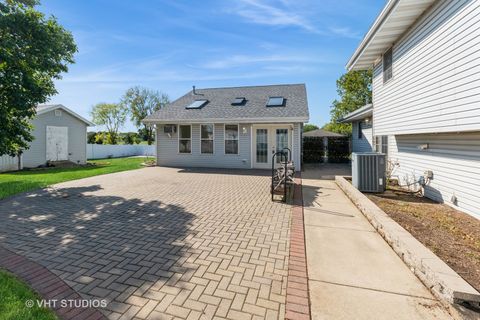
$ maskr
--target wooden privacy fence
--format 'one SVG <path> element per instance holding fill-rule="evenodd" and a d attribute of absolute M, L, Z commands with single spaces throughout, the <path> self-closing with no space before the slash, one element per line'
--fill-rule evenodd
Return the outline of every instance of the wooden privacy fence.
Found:
<path fill-rule="evenodd" d="M 325 162 L 334 163 L 348 163 L 350 160 L 350 137 L 303 137 L 303 163 L 321 163 Z"/>
<path fill-rule="evenodd" d="M 328 162 L 333 163 L 348 163 L 350 160 L 350 141 L 349 137 L 333 137 L 329 138 L 328 137 L 327 154 L 328 158 Z"/>
<path fill-rule="evenodd" d="M 325 154 L 325 145 L 323 137 L 303 137 L 303 163 L 320 163 L 324 162 Z"/>

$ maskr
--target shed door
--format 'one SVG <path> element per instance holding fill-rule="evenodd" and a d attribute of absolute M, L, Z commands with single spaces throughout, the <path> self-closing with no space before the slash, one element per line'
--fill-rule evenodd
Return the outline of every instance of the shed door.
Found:
<path fill-rule="evenodd" d="M 46 126 L 46 161 L 57 161 L 68 160 L 68 127 Z"/>

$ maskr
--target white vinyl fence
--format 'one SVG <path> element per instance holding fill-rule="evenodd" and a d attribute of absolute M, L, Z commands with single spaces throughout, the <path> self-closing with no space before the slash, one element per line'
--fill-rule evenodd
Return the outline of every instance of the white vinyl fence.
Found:
<path fill-rule="evenodd" d="M 3 155 L 5 156 L 0 156 L 0 172 L 2 172 L 18 170 L 18 158 L 16 157 L 11 157 L 7 155 Z M 23 164 L 21 164 L 21 169 L 23 166 Z"/>
<path fill-rule="evenodd" d="M 113 158 L 131 156 L 155 156 L 155 145 L 109 145 L 91 144 L 87 144 L 87 159 L 99 159 L 112 157 Z"/>

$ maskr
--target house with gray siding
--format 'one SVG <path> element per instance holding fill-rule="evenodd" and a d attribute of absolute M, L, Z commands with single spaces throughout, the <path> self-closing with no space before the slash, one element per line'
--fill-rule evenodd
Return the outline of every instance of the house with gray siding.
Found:
<path fill-rule="evenodd" d="M 372 120 L 373 106 L 372 104 L 368 104 L 346 115 L 341 119 L 339 119 L 339 123 L 352 123 L 352 152 L 371 152 L 374 150 L 373 146 L 374 136 L 373 138 Z"/>
<path fill-rule="evenodd" d="M 390 160 L 398 163 L 393 173 L 403 185 L 424 181 L 426 185 L 419 183 L 411 188 L 422 188 L 425 196 L 450 205 L 480 219 L 480 0 L 389 0 L 347 64 L 347 70 L 358 70 L 373 69 L 373 137 L 382 142 Z"/>
<path fill-rule="evenodd" d="M 92 123 L 61 104 L 54 105 L 41 105 L 37 107 L 37 113 L 35 117 L 32 121 L 34 140 L 30 143 L 30 147 L 23 152 L 21 159 L 24 168 L 31 168 L 46 164 L 49 161 L 70 161 L 79 164 L 86 164 L 87 127 L 93 125 Z"/>
<path fill-rule="evenodd" d="M 194 89 L 142 121 L 156 127 L 157 165 L 179 167 L 207 167 L 222 168 L 267 169 L 272 167 L 272 155 L 276 152 L 288 147 L 292 152 L 292 159 L 296 168 L 300 171 L 303 122 L 308 122 L 309 116 L 305 84 L 290 84 L 285 85 L 250 86 L 241 87 Z"/>

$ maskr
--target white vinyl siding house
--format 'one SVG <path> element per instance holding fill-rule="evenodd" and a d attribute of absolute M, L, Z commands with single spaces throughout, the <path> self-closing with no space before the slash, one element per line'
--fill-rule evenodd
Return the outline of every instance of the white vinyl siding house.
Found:
<path fill-rule="evenodd" d="M 370 103 L 346 115 L 338 121 L 341 123 L 352 123 L 352 152 L 372 152 L 374 148 L 373 147 L 374 135 L 373 137 L 372 118 L 372 111 L 373 107 Z"/>
<path fill-rule="evenodd" d="M 214 154 L 201 153 L 200 124 L 192 124 L 192 138 L 191 153 L 185 154 L 178 153 L 178 131 L 170 135 L 165 133 L 163 129 L 165 125 L 161 124 L 157 125 L 157 137 L 156 141 L 157 151 L 157 165 L 166 166 L 191 167 L 208 167 L 239 168 L 251 168 L 251 151 L 250 142 L 251 124 L 241 125 L 238 143 L 239 154 L 225 154 L 224 131 L 224 124 L 218 123 L 214 125 Z M 245 134 L 243 128 L 247 129 Z"/>
<path fill-rule="evenodd" d="M 433 170 L 434 177 L 424 190 L 426 196 L 440 202 L 452 203 L 452 195 L 457 199 L 455 205 L 460 208 L 479 217 L 480 209 L 480 132 L 473 132 L 469 133 L 452 133 L 405 135 L 397 135 L 389 137 L 389 157 L 399 162 L 400 166 L 395 169 L 394 175 L 398 177 L 401 183 L 405 184 L 413 179 L 413 176 L 423 176 L 425 170 Z M 420 150 L 417 146 L 429 144 L 429 150 Z"/>
<path fill-rule="evenodd" d="M 480 98 L 480 5 L 478 1 L 465 0 L 447 1 L 443 0 L 436 3 L 412 28 L 405 36 L 393 45 L 393 78 L 388 83 L 383 84 L 383 64 L 381 59 L 378 60 L 374 70 L 373 92 L 375 135 L 470 131 L 480 130 L 480 114 L 479 110 Z"/>
<path fill-rule="evenodd" d="M 373 149 L 373 135 L 371 122 L 360 121 L 356 121 L 352 123 L 352 152 L 371 152 Z"/>
<path fill-rule="evenodd" d="M 249 169 L 254 167 L 255 147 L 252 143 L 252 132 L 259 125 L 247 124 L 241 124 L 239 127 L 238 146 L 239 154 L 229 154 L 225 153 L 224 128 L 225 124 L 219 123 L 214 125 L 214 150 L 213 154 L 201 153 L 200 132 L 200 124 L 192 124 L 192 149 L 191 153 L 181 155 L 178 151 L 178 133 L 168 134 L 164 133 L 164 124 L 157 125 L 157 138 L 156 142 L 157 154 L 157 165 L 163 166 L 228 168 L 242 168 Z M 291 126 L 279 126 L 289 129 L 290 139 L 290 146 L 292 150 L 294 163 L 301 164 L 301 133 L 303 129 L 303 124 L 297 123 Z M 270 152 L 266 156 L 271 157 Z"/>
<path fill-rule="evenodd" d="M 272 167 L 272 155 L 286 147 L 291 150 L 291 157 L 297 170 L 301 170 L 301 144 L 303 125 L 308 119 L 308 110 L 305 85 L 281 85 L 202 89 L 192 90 L 143 121 L 156 126 L 157 165 L 175 167 L 201 167 L 251 169 L 268 169 Z M 200 100 L 205 102 L 199 107 L 195 103 Z"/>
<path fill-rule="evenodd" d="M 420 179 L 426 171 L 433 171 L 433 177 L 424 188 L 425 196 L 451 205 L 480 219 L 480 1 L 474 0 L 421 0 L 414 4 L 404 0 L 391 0 L 385 5 L 392 10 L 383 11 L 347 65 L 348 70 L 360 70 L 369 67 L 373 69 L 373 137 L 388 136 L 388 156 L 391 161 L 398 161 L 399 165 L 393 173 L 404 184 Z M 392 77 L 386 81 L 383 54 L 392 49 Z M 397 28 L 391 28 L 395 23 Z"/>

